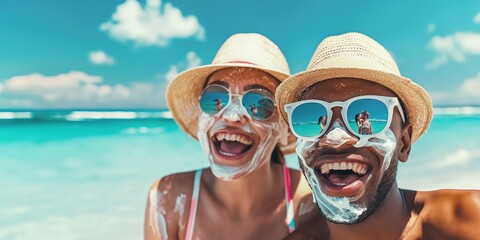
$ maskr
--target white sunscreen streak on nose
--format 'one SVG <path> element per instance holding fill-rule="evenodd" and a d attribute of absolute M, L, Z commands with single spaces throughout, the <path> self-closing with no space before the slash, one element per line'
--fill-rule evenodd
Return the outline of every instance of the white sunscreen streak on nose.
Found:
<path fill-rule="evenodd" d="M 350 223 L 355 221 L 368 208 L 357 205 L 359 204 L 351 203 L 362 196 L 356 196 L 354 200 L 347 197 L 334 197 L 326 195 L 321 189 L 319 182 L 314 170 L 307 166 L 303 153 L 304 151 L 313 147 L 312 144 L 318 146 L 318 142 L 311 142 L 298 140 L 296 150 L 297 154 L 301 159 L 301 163 L 304 167 L 306 171 L 305 173 L 307 180 L 311 186 L 315 201 L 324 215 L 331 220 L 342 223 Z M 382 165 L 382 177 L 385 171 L 389 167 L 396 145 L 395 135 L 389 128 L 385 132 L 367 141 L 362 141 L 363 144 L 357 144 L 353 146 L 357 148 L 364 147 L 372 147 L 382 155 L 385 157 Z M 334 123 L 335 129 L 328 133 L 330 133 L 337 131 L 331 135 L 333 140 L 329 142 L 326 138 L 328 144 L 335 148 L 341 146 L 344 142 L 337 140 L 344 138 L 346 133 L 341 125 Z"/>
<path fill-rule="evenodd" d="M 178 213 L 180 217 L 180 227 L 183 228 L 184 228 L 184 223 L 183 219 L 185 206 L 186 199 L 186 195 L 182 193 L 176 198 L 176 202 L 174 210 L 174 212 Z"/>
<path fill-rule="evenodd" d="M 154 235 L 160 235 L 162 239 L 168 240 L 168 237 L 166 225 L 166 221 L 164 215 L 166 213 L 165 211 L 162 207 L 158 207 L 158 203 L 159 203 L 162 197 L 162 193 L 158 193 L 156 189 L 152 189 L 149 194 L 150 206 L 150 217 L 149 226 L 153 229 Z"/>
<path fill-rule="evenodd" d="M 326 142 L 327 143 L 332 146 L 336 148 L 337 148 L 345 143 L 351 136 L 347 133 L 345 128 L 336 122 L 335 122 L 333 126 L 333 130 L 332 130 L 325 136 Z"/>
<path fill-rule="evenodd" d="M 250 116 L 244 106 L 243 106 L 239 97 L 235 97 L 231 99 L 231 103 L 229 103 L 225 110 L 223 114 L 223 118 L 228 120 L 231 121 L 240 121 L 241 117 L 246 117 L 250 118 Z"/>

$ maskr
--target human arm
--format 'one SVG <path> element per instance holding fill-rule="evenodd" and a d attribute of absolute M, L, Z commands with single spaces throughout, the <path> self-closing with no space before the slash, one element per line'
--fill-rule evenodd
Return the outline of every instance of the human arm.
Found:
<path fill-rule="evenodd" d="M 173 210 L 171 196 L 162 193 L 165 187 L 166 183 L 172 181 L 168 176 L 153 183 L 149 190 L 145 212 L 144 227 L 144 240 L 153 240 L 178 239 L 177 233 L 178 231 L 178 219 Z"/>
<path fill-rule="evenodd" d="M 423 239 L 478 239 L 478 230 L 480 226 L 480 191 L 476 190 L 439 190 L 437 191 L 418 193 L 415 202 L 416 207 L 420 205 L 424 207 L 419 211 Z"/>

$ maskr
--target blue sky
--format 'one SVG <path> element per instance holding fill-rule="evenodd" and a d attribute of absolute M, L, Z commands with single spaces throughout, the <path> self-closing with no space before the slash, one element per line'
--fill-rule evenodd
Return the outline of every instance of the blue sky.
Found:
<path fill-rule="evenodd" d="M 24 0 L 20 1 L 1 1 L 0 6 L 0 109 L 63 108 L 113 108 L 120 109 L 143 108 L 165 108 L 164 92 L 169 79 L 177 73 L 191 67 L 210 63 L 219 47 L 230 35 L 240 32 L 258 32 L 268 37 L 281 48 L 289 62 L 291 72 L 296 73 L 305 69 L 318 43 L 327 36 L 356 31 L 367 34 L 385 46 L 395 58 L 403 75 L 412 79 L 424 87 L 431 95 L 435 105 L 480 104 L 480 1 L 412 1 L 305 1 L 298 3 L 282 0 L 274 1 L 161 1 L 157 0 L 97 1 L 92 0 L 74 1 L 47 0 L 43 1 Z"/>

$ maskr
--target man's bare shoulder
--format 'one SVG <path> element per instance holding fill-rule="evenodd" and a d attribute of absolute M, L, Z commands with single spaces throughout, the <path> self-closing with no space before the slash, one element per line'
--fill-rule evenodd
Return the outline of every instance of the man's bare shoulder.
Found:
<path fill-rule="evenodd" d="M 480 220 L 480 190 L 437 190 L 435 191 L 420 191 L 416 192 L 413 210 L 417 212 L 423 228 L 424 234 L 436 239 L 473 239 L 478 236 L 476 232 L 479 226 Z"/>

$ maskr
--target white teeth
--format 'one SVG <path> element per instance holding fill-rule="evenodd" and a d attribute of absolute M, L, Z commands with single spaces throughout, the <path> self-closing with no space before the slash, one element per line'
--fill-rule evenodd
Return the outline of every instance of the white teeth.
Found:
<path fill-rule="evenodd" d="M 325 174 L 329 173 L 330 170 L 351 170 L 354 172 L 358 174 L 364 174 L 367 172 L 368 168 L 367 164 L 356 162 L 336 162 L 334 163 L 324 163 L 320 166 L 321 174 Z"/>
<path fill-rule="evenodd" d="M 336 161 L 333 165 L 333 169 L 335 170 L 339 170 L 340 168 L 340 164 L 337 162 Z"/>
<path fill-rule="evenodd" d="M 245 136 L 237 134 L 225 133 L 219 133 L 217 134 L 216 135 L 216 139 L 219 141 L 225 140 L 230 141 L 236 141 L 246 145 L 250 145 L 252 144 L 252 140 L 246 138 Z"/>

